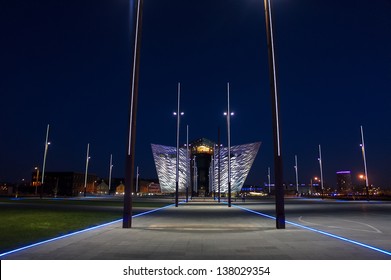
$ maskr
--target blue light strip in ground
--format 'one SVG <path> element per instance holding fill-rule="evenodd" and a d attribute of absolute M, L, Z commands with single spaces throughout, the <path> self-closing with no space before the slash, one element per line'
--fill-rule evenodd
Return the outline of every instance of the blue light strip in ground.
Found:
<path fill-rule="evenodd" d="M 122 221 L 122 219 L 117 220 L 89 228 L 64 235 L 50 239 L 39 242 L 19 248 L 6 252 L 0 254 L 0 258 L 7 255 L 21 251 L 34 247 L 47 243 L 62 239 L 64 239 L 72 236 L 86 232 L 100 228 L 116 223 Z M 148 211 L 137 214 L 132 216 L 132 218 L 134 218 L 149 214 L 155 212 L 171 207 L 172 207 L 176 204 L 171 204 L 166 206 L 158 208 Z M 184 202 L 179 202 L 182 203 Z"/>
<path fill-rule="evenodd" d="M 148 211 L 137 214 L 132 216 L 134 218 L 149 214 L 154 212 L 162 210 L 168 208 L 172 207 L 176 204 L 172 204 L 159 208 L 153 209 Z M 179 202 L 181 204 L 185 202 Z"/>
<path fill-rule="evenodd" d="M 308 230 L 337 239 L 353 244 L 369 249 L 385 254 L 391 256 L 391 252 L 372 246 L 353 240 L 340 236 L 316 229 L 292 222 L 288 221 L 286 221 L 286 223 L 294 226 Z M 273 219 L 275 220 L 276 218 L 272 216 L 253 210 L 247 208 L 232 204 L 232 206 L 252 213 L 268 218 Z"/>

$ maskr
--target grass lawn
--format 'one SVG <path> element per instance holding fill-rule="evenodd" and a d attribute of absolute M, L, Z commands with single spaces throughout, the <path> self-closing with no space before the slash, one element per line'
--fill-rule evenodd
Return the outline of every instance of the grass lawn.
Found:
<path fill-rule="evenodd" d="M 12 200 L 14 201 L 0 199 L 0 253 L 1 253 L 27 245 L 87 228 L 93 226 L 112 221 L 117 220 L 122 218 L 122 201 L 84 200 L 46 200 L 32 199 Z M 141 201 L 133 204 L 135 212 L 142 212 L 136 208 L 148 209 L 161 207 L 170 204 L 165 202 Z"/>

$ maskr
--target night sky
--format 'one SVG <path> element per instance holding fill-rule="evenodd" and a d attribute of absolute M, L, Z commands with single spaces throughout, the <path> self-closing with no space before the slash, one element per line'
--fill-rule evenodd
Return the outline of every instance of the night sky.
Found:
<path fill-rule="evenodd" d="M 124 177 L 132 43 L 130 32 L 129 0 L 39 0 L 1 0 L 0 5 L 0 85 L 1 99 L 0 122 L 0 182 L 16 182 L 24 178 L 28 181 L 35 166 L 42 166 L 46 128 L 50 123 L 51 129 L 46 171 L 69 171 L 84 172 L 87 143 L 91 143 L 89 172 L 108 178 L 110 153 L 114 159 L 113 177 Z M 274 27 L 281 112 L 282 142 L 285 182 L 295 182 L 294 155 L 298 156 L 299 182 L 308 184 L 312 176 L 319 176 L 318 145 L 321 143 L 325 185 L 336 185 L 336 170 L 351 170 L 354 180 L 364 169 L 360 145 L 360 124 L 364 127 L 369 183 L 386 187 L 391 187 L 391 0 L 273 0 Z M 150 143 L 176 146 L 176 119 L 171 113 L 176 110 L 177 82 L 182 84 L 181 108 L 186 113 L 181 119 L 181 142 L 186 140 L 186 123 L 190 128 L 190 140 L 204 137 L 217 142 L 217 129 L 221 127 L 223 143 L 226 144 L 226 82 L 231 84 L 231 109 L 235 114 L 231 121 L 232 145 L 262 141 L 261 148 L 246 183 L 263 184 L 267 179 L 267 167 L 273 167 L 273 144 L 267 49 L 263 0 L 144 0 L 136 154 L 136 165 L 140 166 L 140 177 L 157 178 Z"/>

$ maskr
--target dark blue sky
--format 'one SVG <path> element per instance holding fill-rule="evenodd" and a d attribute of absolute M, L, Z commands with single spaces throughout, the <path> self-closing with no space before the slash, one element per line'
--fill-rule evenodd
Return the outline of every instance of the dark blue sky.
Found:
<path fill-rule="evenodd" d="M 0 181 L 16 181 L 30 176 L 34 166 L 42 166 L 46 124 L 51 124 L 50 145 L 47 160 L 47 171 L 73 171 L 84 172 L 86 147 L 90 143 L 90 172 L 102 177 L 108 177 L 110 153 L 114 158 L 113 176 L 124 177 L 124 168 L 132 45 L 130 35 L 129 0 L 59 0 L 55 1 L 1 0 L 0 5 L 1 46 L 0 51 L 0 85 L 1 99 L 0 122 Z M 360 142 L 360 124 L 364 127 L 370 183 L 390 187 L 391 183 L 391 117 L 391 0 L 365 0 L 274 0 L 273 5 L 276 52 L 280 95 L 284 172 L 285 181 L 294 181 L 294 155 L 298 154 L 300 183 L 309 183 L 311 176 L 319 176 L 318 145 L 322 145 L 325 184 L 335 185 L 337 170 L 352 170 L 354 177 L 363 170 Z M 142 177 L 156 177 L 150 143 L 175 146 L 176 120 L 172 113 L 176 107 L 177 82 L 182 84 L 182 108 L 186 115 L 182 119 L 181 138 L 185 142 L 185 125 L 190 124 L 190 139 L 205 137 L 216 141 L 218 125 L 222 128 L 223 143 L 226 142 L 226 122 L 222 114 L 226 107 L 226 82 L 231 83 L 231 108 L 236 114 L 231 123 L 233 145 L 263 141 L 247 183 L 262 184 L 267 178 L 267 167 L 273 165 L 272 124 L 263 0 L 145 0 L 142 41 L 136 162 Z"/>

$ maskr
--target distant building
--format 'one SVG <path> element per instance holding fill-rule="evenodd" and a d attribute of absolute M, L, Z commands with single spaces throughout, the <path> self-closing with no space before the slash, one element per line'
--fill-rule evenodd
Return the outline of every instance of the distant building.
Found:
<path fill-rule="evenodd" d="M 109 194 L 115 194 L 116 192 L 116 187 L 123 183 L 124 181 L 125 183 L 125 179 L 123 178 L 112 178 L 111 180 L 110 191 L 109 189 Z M 109 179 L 107 178 L 106 177 L 105 182 L 109 182 Z"/>
<path fill-rule="evenodd" d="M 16 185 L 12 183 L 0 182 L 0 195 L 12 195 L 15 191 L 16 189 Z"/>
<path fill-rule="evenodd" d="M 46 195 L 71 196 L 77 196 L 83 193 L 84 195 L 85 173 L 67 172 L 45 172 L 44 184 L 43 189 L 43 194 Z M 91 194 L 96 192 L 96 182 L 98 181 L 98 177 L 93 174 L 88 174 L 87 177 L 86 192 Z M 32 182 L 36 181 L 36 172 L 32 172 Z M 41 181 L 41 177 L 39 176 L 37 181 Z M 40 192 L 41 185 L 39 188 L 38 192 Z"/>
<path fill-rule="evenodd" d="M 353 191 L 352 184 L 351 171 L 338 171 L 337 173 L 336 171 L 337 181 L 337 189 L 338 193 L 340 193 L 347 194 L 352 192 Z"/>
<path fill-rule="evenodd" d="M 160 184 L 159 186 L 158 180 L 140 179 L 139 182 L 139 193 L 161 193 Z"/>
<path fill-rule="evenodd" d="M 125 185 L 121 182 L 116 188 L 115 194 L 118 195 L 124 195 L 125 191 Z"/>
<path fill-rule="evenodd" d="M 100 184 L 96 186 L 96 193 L 99 194 L 109 194 L 109 187 L 104 181 L 103 179 Z"/>
<path fill-rule="evenodd" d="M 147 193 L 161 193 L 161 191 L 160 184 L 152 182 L 151 181 L 148 185 L 147 191 L 149 192 Z"/>

